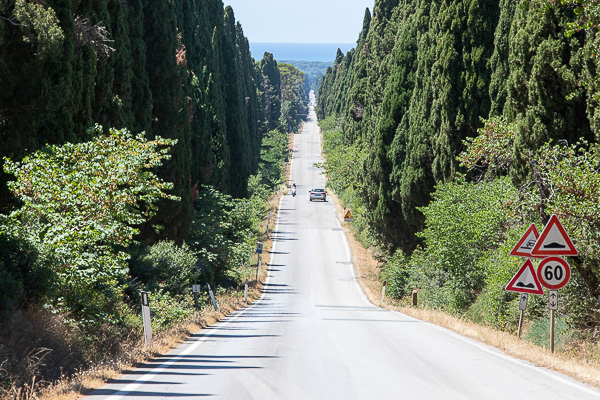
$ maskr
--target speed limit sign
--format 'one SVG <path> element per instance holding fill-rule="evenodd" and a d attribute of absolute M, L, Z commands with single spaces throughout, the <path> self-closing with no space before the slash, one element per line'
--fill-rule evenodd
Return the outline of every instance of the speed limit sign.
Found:
<path fill-rule="evenodd" d="M 558 289 L 564 287 L 570 279 L 571 272 L 568 264 L 564 259 L 554 256 L 552 257 L 548 257 L 542 260 L 537 269 L 537 275 L 542 285 L 550 289 Z"/>

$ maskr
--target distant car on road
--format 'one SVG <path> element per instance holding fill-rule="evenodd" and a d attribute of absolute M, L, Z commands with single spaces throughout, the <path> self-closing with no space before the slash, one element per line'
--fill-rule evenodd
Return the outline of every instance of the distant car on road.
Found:
<path fill-rule="evenodd" d="M 326 201 L 326 193 L 325 189 L 319 188 L 315 188 L 310 190 L 309 200 L 312 201 L 317 199 L 321 200 Z"/>

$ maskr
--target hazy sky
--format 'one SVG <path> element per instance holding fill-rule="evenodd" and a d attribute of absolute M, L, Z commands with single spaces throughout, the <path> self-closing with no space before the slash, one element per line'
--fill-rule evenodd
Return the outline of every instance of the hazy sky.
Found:
<path fill-rule="evenodd" d="M 225 6 L 232 5 L 236 20 L 241 23 L 245 35 L 250 42 L 280 42 L 303 43 L 355 43 L 362 28 L 365 10 L 368 7 L 372 13 L 374 0 L 223 0 Z"/>

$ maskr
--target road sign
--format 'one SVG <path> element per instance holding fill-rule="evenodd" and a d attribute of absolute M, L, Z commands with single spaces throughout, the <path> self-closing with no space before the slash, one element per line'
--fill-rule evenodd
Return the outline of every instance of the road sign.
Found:
<path fill-rule="evenodd" d="M 558 310 L 558 299 L 557 290 L 549 290 L 549 299 L 548 305 L 550 310 Z"/>
<path fill-rule="evenodd" d="M 549 221 L 544 228 L 531 252 L 532 256 L 561 256 L 577 255 L 578 253 L 574 245 L 556 215 L 552 215 Z"/>
<path fill-rule="evenodd" d="M 527 259 L 523 265 L 511 280 L 504 290 L 509 291 L 542 295 L 544 292 L 541 284 L 536 274 L 532 263 L 530 259 Z"/>
<path fill-rule="evenodd" d="M 261 242 L 257 242 L 257 246 L 256 251 L 257 254 L 262 254 L 263 248 L 263 243 Z"/>
<path fill-rule="evenodd" d="M 201 285 L 195 284 L 193 286 L 192 284 L 193 293 L 199 293 L 200 291 Z"/>
<path fill-rule="evenodd" d="M 519 310 L 521 311 L 525 311 L 527 307 L 528 297 L 528 293 L 521 293 L 521 295 L 519 303 Z"/>
<path fill-rule="evenodd" d="M 350 209 L 349 211 L 348 209 L 345 213 L 344 218 L 345 221 L 352 221 L 353 219 L 351 215 Z"/>
<path fill-rule="evenodd" d="M 531 252 L 535 245 L 539 237 L 539 234 L 535 224 L 532 223 L 524 234 L 517 243 L 510 253 L 510 255 L 524 257 L 532 257 Z"/>
<path fill-rule="evenodd" d="M 565 260 L 559 257 L 546 257 L 539 265 L 537 271 L 537 276 L 543 286 L 547 287 L 549 289 L 559 289 L 565 286 L 569 280 L 571 274 L 569 265 Z"/>

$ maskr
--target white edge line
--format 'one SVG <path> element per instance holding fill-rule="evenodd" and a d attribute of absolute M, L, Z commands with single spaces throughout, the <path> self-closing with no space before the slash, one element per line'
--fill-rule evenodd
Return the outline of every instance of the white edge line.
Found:
<path fill-rule="evenodd" d="M 166 361 L 143 375 L 138 379 L 147 381 L 152 379 L 189 353 L 191 353 L 207 339 L 217 331 L 209 331 L 204 334 L 196 341 L 179 354 L 175 355 L 168 361 Z M 134 382 L 127 385 L 113 394 L 105 398 L 107 399 L 114 400 L 118 400 L 135 390 L 143 384 L 140 382 Z M 238 310 L 239 312 L 229 320 L 215 324 L 225 325 L 238 318 L 247 311 L 256 307 L 263 299 L 265 295 L 264 290 L 259 299 L 248 306 Z M 277 223 L 274 230 L 279 231 L 279 214 L 282 202 L 285 195 L 283 195 L 280 199 L 276 216 Z M 274 253 L 277 242 L 273 240 L 272 253 Z M 268 273 L 265 282 L 267 285 L 270 279 L 270 275 Z"/>
<path fill-rule="evenodd" d="M 600 398 L 600 392 L 596 389 L 581 382 L 576 381 L 569 377 L 563 377 L 561 373 L 541 367 L 531 363 L 505 354 L 492 346 L 480 343 L 475 340 L 443 327 L 430 322 L 418 319 L 398 311 L 392 310 L 386 310 L 420 322 L 425 323 L 436 329 L 449 334 L 461 341 L 488 353 L 500 358 L 541 373 L 557 381 L 580 390 L 596 397 Z M 379 308 L 369 301 L 361 287 L 356 276 L 354 262 L 351 263 L 350 269 L 359 293 L 362 299 L 369 305 Z M 341 230 L 343 241 L 349 261 L 353 261 L 351 253 L 345 232 Z M 341 229 L 341 225 L 338 218 L 336 218 L 337 224 Z"/>
<path fill-rule="evenodd" d="M 336 217 L 335 219 L 337 223 L 341 230 L 341 234 L 348 259 L 350 262 L 349 267 L 355 284 L 358 292 L 363 301 L 369 305 L 378 308 L 378 307 L 371 303 L 366 296 L 362 288 L 359 283 L 358 278 L 356 275 L 354 261 L 352 255 L 346 235 L 346 233 L 343 229 L 340 222 L 336 211 Z"/>
<path fill-rule="evenodd" d="M 474 339 L 461 335 L 461 334 L 439 325 L 419 319 L 395 310 L 388 310 L 394 313 L 399 314 L 407 318 L 426 324 L 455 338 L 463 342 L 479 349 L 487 353 L 515 364 L 543 374 L 559 382 L 580 390 L 596 397 L 600 398 L 600 392 L 596 389 L 584 383 L 575 380 L 559 372 L 551 370 L 506 354 L 500 350 L 490 345 L 478 342 Z"/>

